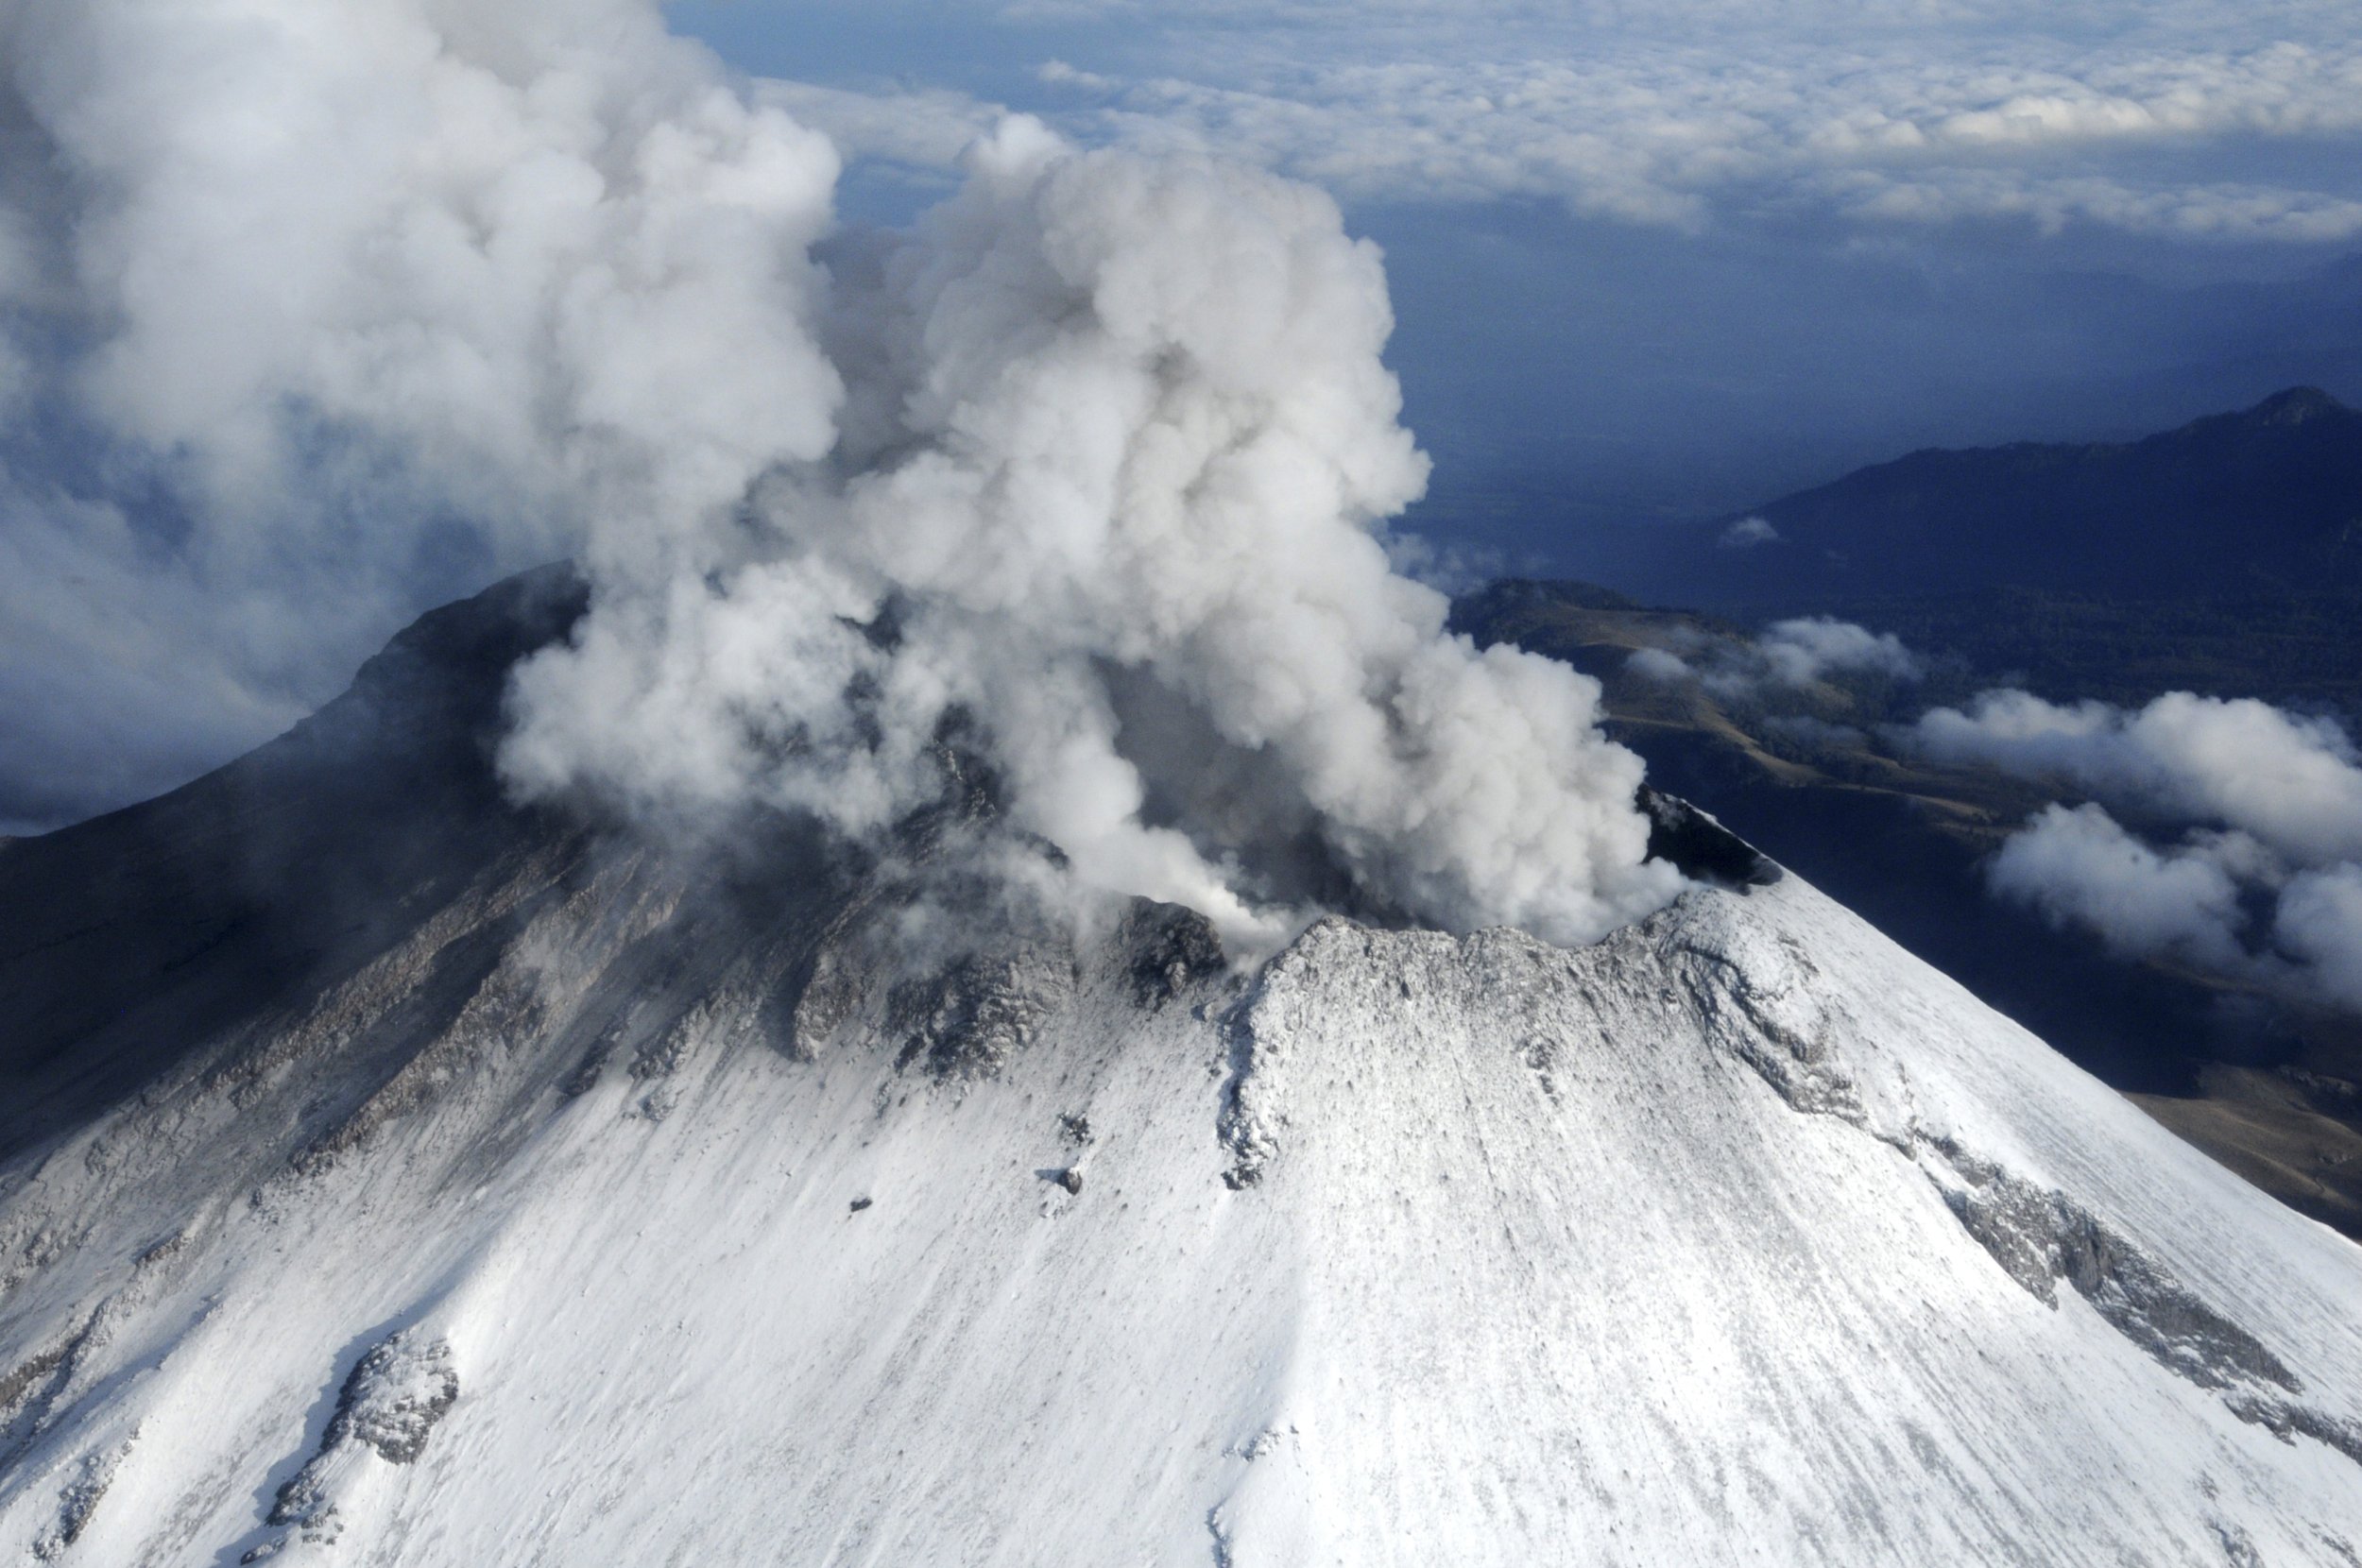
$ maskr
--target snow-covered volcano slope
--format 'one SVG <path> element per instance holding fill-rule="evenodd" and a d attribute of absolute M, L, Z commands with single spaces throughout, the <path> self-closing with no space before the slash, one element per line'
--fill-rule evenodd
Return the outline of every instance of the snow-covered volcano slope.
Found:
<path fill-rule="evenodd" d="M 497 806 L 479 775 L 498 666 L 547 604 L 518 589 L 415 630 L 306 732 L 151 808 L 1 850 L 0 1554 L 72 1563 L 752 1564 L 2353 1563 L 2362 1548 L 2362 1250 L 2256 1193 L 1804 884 L 1702 891 L 1590 950 L 1320 924 L 1263 966 L 1235 973 L 1193 915 L 1150 905 L 1084 944 L 997 922 L 959 956 L 912 963 L 905 921 L 943 821 L 914 826 L 903 867 L 855 866 L 781 841 L 737 863 L 681 863 Z M 424 710 L 446 714 L 442 749 L 418 762 Z"/>

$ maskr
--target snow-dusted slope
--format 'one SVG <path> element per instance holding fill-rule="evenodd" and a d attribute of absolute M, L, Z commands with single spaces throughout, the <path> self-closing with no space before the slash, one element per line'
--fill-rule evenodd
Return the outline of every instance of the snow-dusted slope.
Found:
<path fill-rule="evenodd" d="M 74 1013 L 25 975 L 97 927 L 26 912 L 1 963 L 20 1036 L 1 1060 L 49 1118 L 10 1117 L 0 1216 L 0 1554 L 72 1563 L 745 1564 L 2352 1563 L 2362 1551 L 2362 1250 L 2254 1192 L 1804 884 L 1703 891 L 1590 950 L 1320 924 L 1265 965 L 1235 971 L 1187 912 L 1146 906 L 1079 948 L 1021 926 L 978 934 L 959 957 L 913 962 L 906 917 L 936 824 L 916 830 L 905 874 L 767 853 L 726 867 L 621 848 L 547 820 L 505 818 L 397 910 L 304 944 L 254 914 L 109 1012 Z M 45 855 L 99 855 L 124 825 L 0 850 L 0 895 L 64 885 Z M 413 781 L 430 821 L 458 800 Z M 107 1070 L 62 1067 L 81 1038 Z"/>

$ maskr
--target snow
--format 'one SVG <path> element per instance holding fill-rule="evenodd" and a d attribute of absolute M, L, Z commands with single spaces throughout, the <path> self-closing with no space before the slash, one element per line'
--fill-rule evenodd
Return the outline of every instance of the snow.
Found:
<path fill-rule="evenodd" d="M 2253 1191 L 1806 884 L 1705 890 L 1588 949 L 1320 923 L 1256 971 L 1225 973 L 1170 911 L 1057 960 L 1025 942 L 912 990 L 858 972 L 875 947 L 791 910 L 783 927 L 720 943 L 660 867 L 550 858 L 505 862 L 300 1014 L 253 1018 L 70 1138 L 0 1174 L 0 1557 L 100 1564 L 1040 1564 L 2353 1563 L 2362 1549 L 2362 1250 Z M 782 1029 L 796 973 L 835 988 Z M 490 941 L 489 969 L 437 963 L 464 943 Z"/>

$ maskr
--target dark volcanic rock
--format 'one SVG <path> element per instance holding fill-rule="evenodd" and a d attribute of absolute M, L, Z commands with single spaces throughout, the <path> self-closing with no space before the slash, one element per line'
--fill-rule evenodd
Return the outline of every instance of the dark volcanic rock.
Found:
<path fill-rule="evenodd" d="M 1227 963 L 1219 936 L 1207 917 L 1185 907 L 1137 899 L 1118 933 L 1119 947 L 1130 955 L 1130 969 L 1136 998 L 1147 1004 L 1170 1000 L 1190 983 L 1222 973 Z"/>
<path fill-rule="evenodd" d="M 1775 862 L 1686 801 L 1643 784 L 1636 804 L 1651 819 L 1648 857 L 1667 861 L 1691 878 L 1730 887 L 1775 884 L 1784 874 Z"/>

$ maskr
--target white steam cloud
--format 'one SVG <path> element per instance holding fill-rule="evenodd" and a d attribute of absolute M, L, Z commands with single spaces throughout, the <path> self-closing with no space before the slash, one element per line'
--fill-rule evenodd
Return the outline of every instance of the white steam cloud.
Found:
<path fill-rule="evenodd" d="M 2362 755 L 2335 721 L 2295 715 L 2261 702 L 2169 693 L 2134 711 L 2091 701 L 2066 707 L 2011 690 L 1983 693 L 1968 709 L 1937 708 L 1898 736 L 1911 749 L 1936 761 L 1987 765 L 2087 794 L 2085 805 L 2046 807 L 2005 844 L 1990 869 L 1994 891 L 2097 935 L 2125 957 L 2162 957 L 2307 1001 L 2362 1013 Z M 2160 842 L 2127 828 L 2118 818 L 2130 818 Z"/>
<path fill-rule="evenodd" d="M 1597 733 L 1597 685 L 1556 663 L 1445 635 L 1443 597 L 1393 572 L 1374 529 L 1426 481 L 1379 353 L 1393 323 L 1378 259 L 1318 191 L 1194 157 L 1077 151 L 1029 120 L 1008 120 L 967 155 L 964 188 L 907 234 L 838 232 L 830 213 L 837 155 L 759 87 L 737 87 L 642 0 L 480 5 L 405 0 L 163 7 L 135 0 L 27 0 L 0 11 L 9 97 L 0 108 L 0 392 L 14 385 L 6 525 L 18 555 L 76 558 L 78 607 L 94 619 L 160 602 L 236 605 L 240 630 L 208 647 L 204 677 L 286 706 L 302 669 L 436 588 L 563 552 L 586 563 L 593 605 L 575 639 L 519 673 L 505 767 L 521 792 L 593 791 L 663 821 L 777 805 L 865 835 L 944 793 L 950 739 L 991 767 L 1013 822 L 1057 843 L 1083 886 L 1190 901 L 1242 934 L 1277 932 L 1340 873 L 1370 901 L 1456 929 L 1501 922 L 1583 942 L 1663 902 L 1680 878 L 1645 856 L 1638 760 Z M 107 511 L 140 571 L 81 547 L 91 506 Z M 5 692 L 11 725 L 43 702 Z"/>

